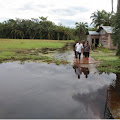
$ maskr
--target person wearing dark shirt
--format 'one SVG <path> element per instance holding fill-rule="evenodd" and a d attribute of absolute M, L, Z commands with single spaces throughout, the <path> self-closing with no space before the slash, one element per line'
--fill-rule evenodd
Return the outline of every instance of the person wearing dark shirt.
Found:
<path fill-rule="evenodd" d="M 89 58 L 90 48 L 90 47 L 88 40 L 84 47 L 85 57 L 85 58 Z"/>
<path fill-rule="evenodd" d="M 83 57 L 85 57 L 85 52 L 84 51 L 85 45 L 85 41 L 83 41 Z"/>

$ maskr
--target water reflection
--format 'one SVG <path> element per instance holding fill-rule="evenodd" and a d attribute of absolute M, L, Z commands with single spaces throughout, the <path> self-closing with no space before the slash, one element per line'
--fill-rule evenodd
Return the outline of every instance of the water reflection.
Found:
<path fill-rule="evenodd" d="M 106 101 L 105 110 L 104 117 L 107 118 L 111 118 L 120 119 L 120 74 L 116 74 L 116 80 L 114 80 L 112 84 L 108 87 Z"/>
<path fill-rule="evenodd" d="M 72 97 L 75 101 L 79 102 L 80 105 L 82 103 L 84 106 L 85 111 L 84 109 L 85 112 L 86 110 L 86 119 L 88 115 L 89 116 L 88 118 L 94 119 L 98 118 L 96 119 L 100 118 L 104 118 L 103 113 L 104 106 L 105 104 L 104 102 L 106 93 L 105 92 L 107 89 L 105 85 L 104 87 L 100 89 L 97 91 L 87 94 L 83 94 L 77 93 L 72 96 Z"/>
<path fill-rule="evenodd" d="M 80 70 L 80 80 L 78 80 L 75 74 L 75 69 L 70 65 L 63 65 L 57 66 L 54 64 L 39 63 L 29 62 L 31 63 L 26 62 L 21 65 L 17 62 L 11 63 L 2 63 L 0 66 L 0 77 L 1 75 L 0 84 L 0 118 L 8 118 L 15 119 L 13 118 L 22 119 L 49 119 L 47 118 L 55 119 L 59 118 L 60 119 L 69 119 L 100 118 L 104 118 L 104 114 L 106 98 L 107 89 L 110 84 L 112 80 L 116 78 L 116 74 L 109 74 L 109 75 L 104 73 L 100 74 L 98 73 L 94 74 L 88 66 L 84 67 L 77 64 L 77 65 L 73 67 L 81 67 Z"/>
<path fill-rule="evenodd" d="M 92 114 L 96 114 L 96 116 L 92 116 L 89 118 L 98 118 L 99 115 L 101 119 L 102 118 L 116 118 L 116 119 L 120 118 L 120 74 L 116 74 L 116 79 L 112 81 L 112 83 L 108 86 L 110 87 L 106 86 L 105 86 L 101 89 L 100 89 L 97 91 L 87 94 L 83 94 L 79 93 L 79 92 L 73 95 L 72 97 L 73 99 L 81 104 L 81 102 L 84 106 L 85 111 L 84 109 L 85 112 L 86 110 L 89 117 Z M 75 72 L 78 77 L 79 80 L 84 74 L 85 78 L 88 78 L 88 76 L 90 73 L 90 71 L 88 67 L 82 67 L 81 64 L 81 59 L 80 61 L 76 60 L 74 60 L 74 62 L 73 67 Z M 104 108 L 105 105 L 105 111 L 101 111 L 104 109 Z M 106 98 L 106 104 L 104 101 Z M 102 74 L 104 73 L 100 74 L 100 75 L 104 75 Z M 107 91 L 107 93 L 104 92 Z M 103 105 L 103 106 L 100 105 L 104 104 Z M 102 113 L 104 112 L 104 114 Z M 83 80 L 83 77 L 82 78 Z"/>
<path fill-rule="evenodd" d="M 73 67 L 77 76 L 78 76 L 78 79 L 80 79 L 80 77 L 82 74 L 82 72 L 85 76 L 85 78 L 88 78 L 89 73 L 90 73 L 88 68 L 82 67 L 80 65 L 74 64 Z"/>

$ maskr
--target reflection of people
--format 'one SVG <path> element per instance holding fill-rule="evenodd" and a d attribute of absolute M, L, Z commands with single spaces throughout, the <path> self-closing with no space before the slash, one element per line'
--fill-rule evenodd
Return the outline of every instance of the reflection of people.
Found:
<path fill-rule="evenodd" d="M 86 77 L 87 78 L 88 78 L 89 70 L 88 68 L 82 68 L 84 69 L 83 72 Z"/>
<path fill-rule="evenodd" d="M 79 54 L 79 60 L 81 57 L 81 52 L 83 52 L 83 44 L 79 41 L 80 42 L 76 44 L 76 57 L 77 59 Z"/>
<path fill-rule="evenodd" d="M 76 70 L 76 74 L 78 75 L 78 79 L 80 79 L 80 75 L 82 74 L 81 68 L 79 67 L 77 67 Z"/>
<path fill-rule="evenodd" d="M 79 66 L 75 65 L 72 67 L 75 69 L 75 73 L 78 75 L 78 79 L 80 79 L 80 75 L 82 74 L 81 69 Z"/>
<path fill-rule="evenodd" d="M 85 76 L 87 78 L 88 78 L 89 70 L 88 68 L 77 66 L 79 65 L 74 65 L 73 68 L 75 69 L 75 73 L 78 75 L 78 79 L 80 79 L 80 76 L 83 72 Z"/>

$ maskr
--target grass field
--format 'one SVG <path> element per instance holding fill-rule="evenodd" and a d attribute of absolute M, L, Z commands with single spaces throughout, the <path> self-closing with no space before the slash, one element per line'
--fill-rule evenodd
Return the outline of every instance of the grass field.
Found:
<path fill-rule="evenodd" d="M 18 49 L 34 49 L 49 48 L 60 48 L 64 46 L 68 41 L 64 41 L 50 40 L 29 40 L 25 39 L 27 40 L 17 39 L 0 39 L 0 50 L 4 50 L 9 49 L 7 50 L 11 49 L 9 50 Z M 71 42 L 70 40 L 69 42 Z"/>
<path fill-rule="evenodd" d="M 116 50 L 110 50 L 106 48 L 99 48 L 91 52 L 91 56 L 97 60 L 101 61 L 101 62 L 100 66 L 97 67 L 99 71 L 104 72 L 110 73 L 111 72 L 116 73 L 120 73 L 120 57 L 116 56 Z"/>
<path fill-rule="evenodd" d="M 20 39 L 0 39 L 0 62 L 2 62 L 8 60 L 23 60 L 21 61 L 28 60 L 42 60 L 46 62 L 52 62 L 58 64 L 61 62 L 63 63 L 67 63 L 67 61 L 54 60 L 54 59 L 49 56 L 50 57 L 46 56 L 42 56 L 41 49 L 54 49 L 52 50 L 62 48 L 67 44 L 65 43 L 69 43 L 74 41 L 65 41 L 49 40 L 34 40 L 24 39 L 26 40 Z M 41 53 L 41 55 L 38 54 Z"/>

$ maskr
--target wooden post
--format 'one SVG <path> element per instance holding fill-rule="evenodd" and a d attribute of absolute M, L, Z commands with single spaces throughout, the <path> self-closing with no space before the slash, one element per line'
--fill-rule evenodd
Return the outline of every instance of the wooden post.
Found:
<path fill-rule="evenodd" d="M 108 47 L 110 50 L 111 46 L 111 37 L 109 33 L 108 35 Z"/>
<path fill-rule="evenodd" d="M 96 39 L 94 39 L 94 49 L 95 47 Z"/>

